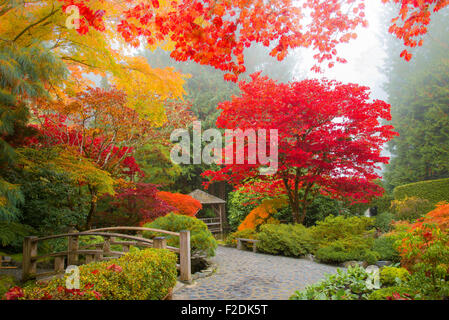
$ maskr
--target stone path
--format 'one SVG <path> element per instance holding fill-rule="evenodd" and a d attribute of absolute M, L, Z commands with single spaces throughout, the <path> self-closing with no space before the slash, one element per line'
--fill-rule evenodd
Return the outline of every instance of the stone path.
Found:
<path fill-rule="evenodd" d="M 211 259 L 217 266 L 217 272 L 208 277 L 196 280 L 192 285 L 186 285 L 175 291 L 173 299 L 178 300 L 197 300 L 220 299 L 230 300 L 235 299 L 245 299 L 284 300 L 289 298 L 295 291 L 299 290 L 324 278 L 324 274 L 336 272 L 336 267 L 316 263 L 308 260 L 268 255 L 219 246 L 215 257 Z"/>

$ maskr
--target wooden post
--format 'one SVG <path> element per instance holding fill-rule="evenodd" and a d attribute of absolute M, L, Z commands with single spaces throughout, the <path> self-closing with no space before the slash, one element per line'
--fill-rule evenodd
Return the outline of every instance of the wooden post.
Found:
<path fill-rule="evenodd" d="M 218 205 L 219 209 L 220 225 L 220 232 L 222 238 L 223 236 L 223 219 L 222 204 L 220 204 Z"/>
<path fill-rule="evenodd" d="M 257 251 L 257 242 L 253 242 L 253 252 L 256 253 Z"/>
<path fill-rule="evenodd" d="M 101 255 L 100 259 L 103 259 L 105 254 L 111 253 L 110 252 L 110 237 L 105 236 L 104 238 L 103 249 L 103 253 Z"/>
<path fill-rule="evenodd" d="M 86 264 L 88 264 L 94 261 L 95 261 L 95 255 L 90 254 L 86 254 Z"/>
<path fill-rule="evenodd" d="M 191 263 L 190 240 L 190 231 L 186 230 L 182 230 L 184 231 L 180 231 L 180 279 L 181 281 L 190 282 L 191 280 Z"/>
<path fill-rule="evenodd" d="M 166 249 L 167 245 L 167 242 L 165 237 L 157 237 L 153 238 L 153 248 L 164 249 Z"/>
<path fill-rule="evenodd" d="M 237 239 L 237 249 L 239 250 L 243 250 L 242 245 L 242 241 L 239 239 Z"/>
<path fill-rule="evenodd" d="M 65 268 L 64 267 L 64 257 L 62 256 L 60 257 L 55 257 L 54 264 L 54 271 L 60 273 L 58 272 L 63 272 Z"/>
<path fill-rule="evenodd" d="M 68 239 L 68 259 L 67 264 L 68 266 L 73 265 L 77 265 L 79 256 L 77 252 L 79 248 L 79 237 L 77 236 L 69 236 Z"/>
<path fill-rule="evenodd" d="M 24 238 L 23 244 L 22 277 L 22 281 L 26 281 L 34 277 L 36 273 L 36 260 L 32 259 L 37 255 L 37 237 L 33 236 L 28 236 Z"/>

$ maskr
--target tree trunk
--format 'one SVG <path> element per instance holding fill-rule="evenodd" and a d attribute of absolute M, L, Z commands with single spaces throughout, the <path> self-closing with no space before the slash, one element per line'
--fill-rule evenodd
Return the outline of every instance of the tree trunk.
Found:
<path fill-rule="evenodd" d="M 301 217 L 300 210 L 299 206 L 294 207 L 290 208 L 292 209 L 292 214 L 293 222 L 294 224 L 298 224 L 302 223 L 301 221 Z"/>
<path fill-rule="evenodd" d="M 91 195 L 90 207 L 86 222 L 85 229 L 87 230 L 91 229 L 92 225 L 92 220 L 96 212 L 97 204 L 97 192 L 96 188 L 89 186 L 89 188 Z"/>

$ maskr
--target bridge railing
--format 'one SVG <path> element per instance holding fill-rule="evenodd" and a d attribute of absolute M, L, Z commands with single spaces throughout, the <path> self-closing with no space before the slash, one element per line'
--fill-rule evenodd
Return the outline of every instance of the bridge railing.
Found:
<path fill-rule="evenodd" d="M 116 258 L 126 254 L 129 250 L 130 246 L 159 248 L 167 249 L 179 254 L 180 258 L 180 263 L 176 265 L 180 272 L 180 281 L 191 281 L 190 231 L 185 231 L 175 232 L 158 229 L 139 227 L 112 227 L 108 228 L 93 229 L 82 232 L 76 232 L 40 237 L 30 236 L 25 238 L 23 244 L 22 279 L 24 281 L 38 277 L 44 277 L 64 273 L 65 261 L 67 265 L 80 265 L 80 255 L 85 255 L 85 263 L 108 260 Z M 67 250 L 59 252 L 38 255 L 38 244 L 43 241 L 58 238 L 68 238 Z M 136 231 L 140 233 L 146 231 L 155 232 L 179 237 L 180 248 L 168 246 L 165 237 L 156 237 L 152 239 L 147 239 L 140 235 L 131 235 L 122 233 L 112 232 L 110 231 Z M 37 273 L 37 262 L 47 258 L 54 258 L 54 270 L 49 272 Z M 90 236 L 100 236 L 104 239 L 102 243 L 96 243 L 80 246 L 79 237 L 87 237 Z M 117 245 L 121 246 L 121 251 L 111 250 L 111 245 Z"/>

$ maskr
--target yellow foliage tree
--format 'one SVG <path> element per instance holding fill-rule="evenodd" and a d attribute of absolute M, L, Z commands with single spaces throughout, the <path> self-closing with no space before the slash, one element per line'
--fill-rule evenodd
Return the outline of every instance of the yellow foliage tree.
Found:
<path fill-rule="evenodd" d="M 70 77 L 62 83 L 53 83 L 49 86 L 53 94 L 59 98 L 63 99 L 80 91 L 84 91 L 87 86 L 92 86 L 92 82 L 84 76 L 91 73 L 103 76 L 107 74 L 112 84 L 126 92 L 128 106 L 142 114 L 150 117 L 155 125 L 162 124 L 165 120 L 163 102 L 168 99 L 181 99 L 184 93 L 184 76 L 171 68 L 160 69 L 151 67 L 143 57 L 132 56 L 133 51 L 127 43 L 117 34 L 116 25 L 120 14 L 126 11 L 127 2 L 115 0 L 110 1 L 94 0 L 89 1 L 89 7 L 93 10 L 105 10 L 109 13 L 104 19 L 105 30 L 101 31 L 92 28 L 85 34 L 78 33 L 74 28 L 70 29 L 66 24 L 70 15 L 63 11 L 63 3 L 55 0 L 25 0 L 23 1 L 0 1 L 0 46 L 9 46 L 27 47 L 37 42 L 44 45 L 64 61 L 70 71 Z M 161 2 L 161 11 L 165 3 Z"/>

